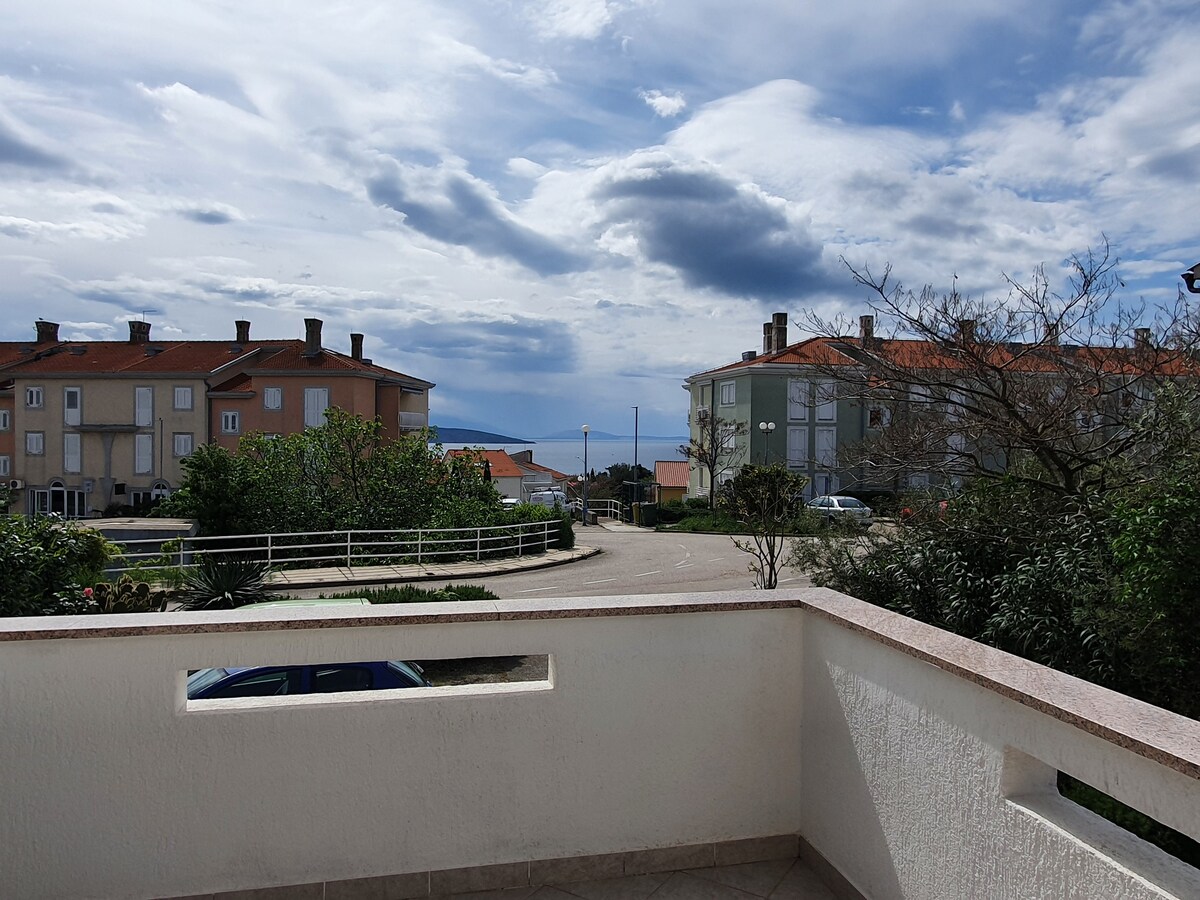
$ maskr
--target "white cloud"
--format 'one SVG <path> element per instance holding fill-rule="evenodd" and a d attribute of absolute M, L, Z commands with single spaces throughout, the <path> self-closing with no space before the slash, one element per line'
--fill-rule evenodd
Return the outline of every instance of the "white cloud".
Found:
<path fill-rule="evenodd" d="M 658 90 L 640 91 L 639 96 L 659 117 L 670 118 L 678 115 L 687 107 L 687 102 L 681 93 L 675 92 L 668 94 Z"/>

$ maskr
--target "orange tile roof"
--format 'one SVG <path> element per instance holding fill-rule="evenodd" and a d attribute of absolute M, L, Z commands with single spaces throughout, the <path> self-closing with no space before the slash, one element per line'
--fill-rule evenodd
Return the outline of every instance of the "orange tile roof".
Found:
<path fill-rule="evenodd" d="M 490 465 L 492 478 L 511 477 L 520 478 L 523 474 L 521 470 L 504 450 L 474 450 L 467 447 L 460 450 L 448 450 L 445 457 L 477 456 L 487 460 Z"/>
<path fill-rule="evenodd" d="M 516 463 L 519 467 L 545 473 L 550 475 L 556 480 L 569 480 L 570 476 L 534 462 L 530 461 L 526 462 Z"/>
<path fill-rule="evenodd" d="M 689 464 L 685 461 L 655 461 L 655 481 L 664 487 L 688 487 Z"/>

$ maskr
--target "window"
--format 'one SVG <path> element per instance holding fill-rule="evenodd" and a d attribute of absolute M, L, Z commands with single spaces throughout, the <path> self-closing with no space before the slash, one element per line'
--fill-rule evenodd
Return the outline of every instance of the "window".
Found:
<path fill-rule="evenodd" d="M 11 429 L 11 411 L 7 409 L 0 409 L 0 431 L 7 431 Z"/>
<path fill-rule="evenodd" d="M 240 434 L 240 413 L 237 411 L 223 411 L 221 415 L 221 432 L 227 434 Z"/>
<path fill-rule="evenodd" d="M 798 427 L 789 427 L 787 431 L 787 465 L 793 469 L 802 469 L 807 468 L 809 455 L 808 450 L 808 429 L 805 425 Z"/>
<path fill-rule="evenodd" d="M 837 397 L 837 387 L 835 382 L 831 380 L 823 380 L 816 383 L 817 421 L 832 422 L 836 421 Z"/>
<path fill-rule="evenodd" d="M 813 483 L 813 489 L 816 495 L 826 495 L 835 494 L 839 487 L 837 476 L 831 473 L 825 472 L 817 472 L 814 477 Z M 826 505 L 832 505 L 831 502 Z"/>
<path fill-rule="evenodd" d="M 891 411 L 888 407 L 877 406 L 869 408 L 868 419 L 868 427 L 874 429 L 881 429 L 887 427 L 891 421 Z"/>
<path fill-rule="evenodd" d="M 81 419 L 81 387 L 66 387 L 64 390 L 64 424 L 71 426 L 79 426 Z"/>
<path fill-rule="evenodd" d="M 185 457 L 191 454 L 193 450 L 194 441 L 194 437 L 193 433 L 173 433 L 173 455 L 177 458 Z"/>
<path fill-rule="evenodd" d="M 836 428 L 817 428 L 815 433 L 816 465 L 821 468 L 831 469 L 836 467 Z"/>
<path fill-rule="evenodd" d="M 44 455 L 45 450 L 44 443 L 44 432 L 38 431 L 29 431 L 25 433 L 25 451 L 27 455 Z"/>
<path fill-rule="evenodd" d="M 193 388 L 190 386 L 176 386 L 173 390 L 173 408 L 176 410 L 191 410 L 193 407 Z"/>
<path fill-rule="evenodd" d="M 312 670 L 312 693 L 340 692 L 345 691 L 364 691 L 372 689 L 373 681 L 371 672 L 367 668 L 355 666 L 346 666 L 335 668 L 319 667 Z"/>
<path fill-rule="evenodd" d="M 153 425 L 153 387 L 135 387 L 135 425 L 139 427 L 146 427 Z"/>
<path fill-rule="evenodd" d="M 136 474 L 147 474 L 153 471 L 153 434 L 135 434 L 134 439 L 134 447 L 135 451 L 134 470 Z"/>
<path fill-rule="evenodd" d="M 63 438 L 63 471 L 67 473 L 79 473 L 81 469 L 81 435 L 77 433 L 64 433 Z"/>
<path fill-rule="evenodd" d="M 732 424 L 722 426 L 720 437 L 720 451 L 724 453 L 732 452 L 735 449 L 737 425 Z"/>
<path fill-rule="evenodd" d="M 267 387 L 263 389 L 263 403 L 264 409 L 273 410 L 278 410 L 282 408 L 282 388 L 276 387 Z"/>
<path fill-rule="evenodd" d="M 44 391 L 43 387 L 38 386 L 34 387 L 27 387 L 25 390 L 25 406 L 31 409 L 44 407 Z"/>
<path fill-rule="evenodd" d="M 790 379 L 788 385 L 788 419 L 792 421 L 807 421 L 808 417 L 809 397 L 809 382 L 804 379 Z"/>
<path fill-rule="evenodd" d="M 329 405 L 327 388 L 304 388 L 304 427 L 319 427 L 325 423 L 325 413 Z"/>
<path fill-rule="evenodd" d="M 206 695 L 206 699 L 274 696 L 300 693 L 300 669 L 288 669 L 264 673 L 253 672 Z"/>
<path fill-rule="evenodd" d="M 727 381 L 720 384 L 720 405 L 725 406 L 735 405 L 736 401 L 736 382 L 732 381 Z"/>
<path fill-rule="evenodd" d="M 48 489 L 33 490 L 34 512 L 40 514 L 56 514 L 69 519 L 83 518 L 87 515 L 86 496 L 82 490 L 66 489 L 61 481 L 52 481 Z"/>
<path fill-rule="evenodd" d="M 916 473 L 910 475 L 908 479 L 909 488 L 920 489 L 927 488 L 929 484 L 929 475 L 926 473 Z"/>
<path fill-rule="evenodd" d="M 7 477 L 11 475 L 11 461 L 9 455 L 0 455 L 0 476 Z"/>

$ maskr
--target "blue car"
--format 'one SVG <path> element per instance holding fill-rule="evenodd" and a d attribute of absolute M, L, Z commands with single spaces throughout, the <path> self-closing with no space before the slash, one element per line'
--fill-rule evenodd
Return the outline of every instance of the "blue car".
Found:
<path fill-rule="evenodd" d="M 187 696 L 188 700 L 236 698 L 381 690 L 416 687 L 430 687 L 431 683 L 417 664 L 400 661 L 261 667 L 234 667 L 201 669 L 190 674 L 187 681 Z"/>

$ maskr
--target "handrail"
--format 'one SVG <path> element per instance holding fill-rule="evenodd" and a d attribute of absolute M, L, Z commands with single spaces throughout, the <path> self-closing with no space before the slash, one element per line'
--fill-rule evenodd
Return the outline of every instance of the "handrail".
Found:
<path fill-rule="evenodd" d="M 108 569 L 113 573 L 193 567 L 206 556 L 235 556 L 252 561 L 264 562 L 271 566 L 328 563 L 349 567 L 400 559 L 421 563 L 449 558 L 478 560 L 543 552 L 558 544 L 559 520 L 466 528 L 376 529 L 344 529 L 325 531 L 228 535 L 166 539 L 158 538 L 112 541 L 121 549 L 117 564 Z"/>

